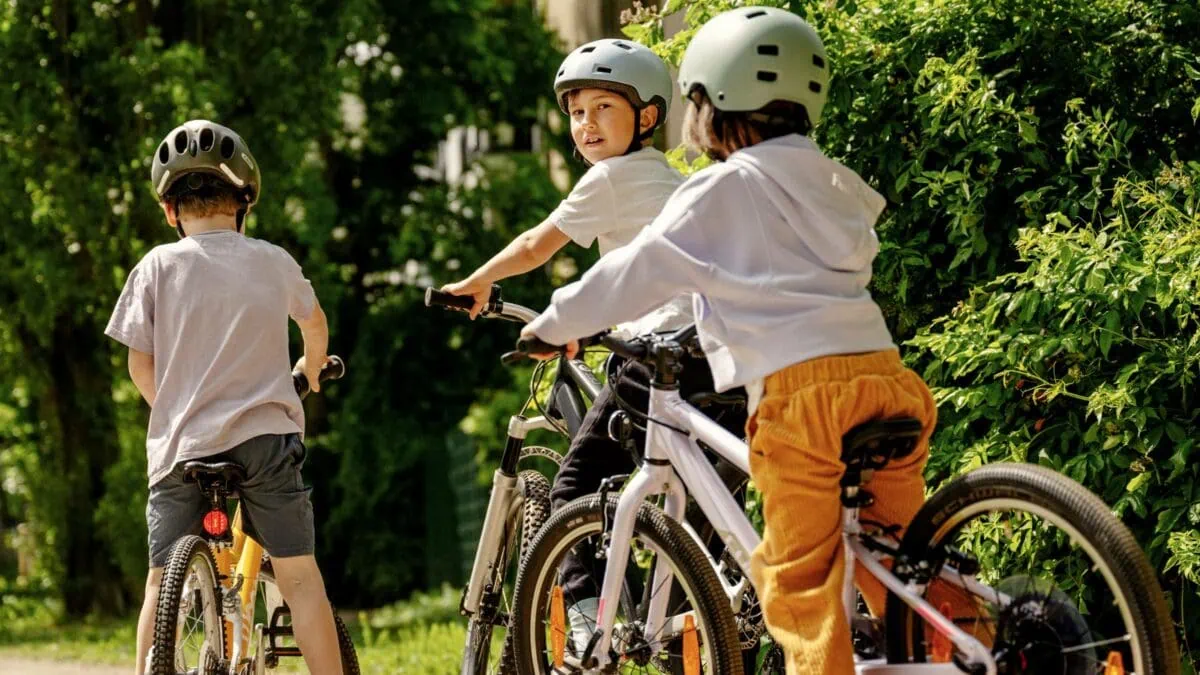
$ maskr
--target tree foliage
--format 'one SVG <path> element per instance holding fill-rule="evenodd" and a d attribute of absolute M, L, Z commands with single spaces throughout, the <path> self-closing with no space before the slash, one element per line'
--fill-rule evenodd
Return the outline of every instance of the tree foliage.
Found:
<path fill-rule="evenodd" d="M 878 229 L 882 244 L 871 289 L 898 337 L 909 341 L 908 355 L 935 388 L 943 413 L 929 469 L 930 486 L 984 463 L 1017 460 L 1052 465 L 1104 497 L 1146 546 L 1176 604 L 1195 592 L 1200 519 L 1200 482 L 1195 468 L 1197 344 L 1195 293 L 1200 259 L 1196 258 L 1200 97 L 1200 11 L 1194 3 L 1121 0 L 926 0 L 814 2 L 669 1 L 663 12 L 639 8 L 627 31 L 676 64 L 696 28 L 717 12 L 742 4 L 786 6 L 803 13 L 821 32 L 834 74 L 828 106 L 814 136 L 827 153 L 855 169 L 889 200 Z M 685 12 L 686 29 L 665 39 L 662 14 Z"/>
<path fill-rule="evenodd" d="M 322 562 L 332 570 L 330 588 L 346 603 L 382 602 L 424 583 L 426 560 L 410 544 L 425 537 L 424 521 L 397 516 L 426 509 L 419 479 L 423 459 L 443 449 L 445 430 L 462 417 L 477 387 L 496 377 L 492 369 L 460 367 L 498 351 L 494 332 L 469 340 L 447 329 L 443 318 L 421 308 L 415 286 L 477 263 L 559 195 L 529 149 L 556 52 L 529 3 L 453 0 L 419 3 L 257 1 L 99 2 L 47 0 L 5 4 L 0 10 L 0 63 L 8 74 L 0 98 L 0 201 L 11 225 L 0 230 L 0 368 L 6 385 L 0 388 L 0 525 L 7 541 L 35 554 L 37 583 L 60 590 L 70 613 L 124 609 L 139 593 L 145 566 L 145 409 L 124 374 L 124 351 L 101 334 L 128 269 L 154 245 L 173 240 L 148 186 L 149 158 L 158 141 L 182 120 L 203 116 L 230 125 L 246 137 L 264 172 L 264 196 L 248 222 L 248 233 L 283 245 L 301 262 L 331 317 L 332 349 L 349 357 L 351 377 L 308 404 L 312 469 Z M 438 147 L 454 128 L 499 139 L 489 167 L 466 155 L 467 181 L 450 186 L 440 181 Z M 10 559 L 0 561 L 0 576 L 15 573 Z M 13 523 L 31 528 L 18 543 Z"/>

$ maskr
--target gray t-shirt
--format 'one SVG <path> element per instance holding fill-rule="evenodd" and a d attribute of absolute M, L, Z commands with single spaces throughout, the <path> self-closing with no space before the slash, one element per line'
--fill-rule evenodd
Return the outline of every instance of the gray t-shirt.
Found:
<path fill-rule="evenodd" d="M 150 486 L 168 475 L 177 462 L 218 454 L 258 435 L 304 433 L 304 414 L 290 375 L 288 316 L 303 320 L 312 314 L 317 298 L 295 260 L 280 247 L 228 230 L 189 235 L 180 241 L 154 248 L 131 271 L 105 333 L 130 348 L 153 355 L 157 396 L 152 408 L 146 440 Z"/>

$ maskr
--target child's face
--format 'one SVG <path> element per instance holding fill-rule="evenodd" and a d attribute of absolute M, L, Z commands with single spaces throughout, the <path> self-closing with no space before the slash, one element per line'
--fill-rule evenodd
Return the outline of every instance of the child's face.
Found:
<path fill-rule="evenodd" d="M 577 90 L 568 95 L 568 108 L 572 138 L 576 147 L 587 161 L 594 164 L 602 160 L 624 154 L 634 139 L 635 118 L 633 106 L 624 96 L 605 89 L 590 88 Z"/>

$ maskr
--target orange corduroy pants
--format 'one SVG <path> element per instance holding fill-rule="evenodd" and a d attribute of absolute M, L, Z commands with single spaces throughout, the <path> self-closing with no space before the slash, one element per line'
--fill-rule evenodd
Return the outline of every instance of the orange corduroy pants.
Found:
<path fill-rule="evenodd" d="M 843 609 L 844 553 L 839 482 L 845 469 L 841 457 L 843 435 L 859 424 L 877 419 L 911 417 L 923 421 L 924 433 L 915 452 L 876 472 L 866 488 L 875 496 L 875 504 L 861 512 L 863 520 L 906 526 L 924 501 L 923 471 L 937 414 L 934 398 L 921 378 L 903 365 L 896 350 L 864 354 L 826 357 L 792 365 L 765 378 L 762 399 L 749 423 L 751 475 L 762 495 L 765 529 L 762 543 L 753 554 L 751 575 L 760 596 L 769 630 L 787 654 L 787 675 L 851 675 L 854 671 L 850 629 Z M 887 591 L 859 567 L 855 582 L 874 615 L 882 614 Z"/>

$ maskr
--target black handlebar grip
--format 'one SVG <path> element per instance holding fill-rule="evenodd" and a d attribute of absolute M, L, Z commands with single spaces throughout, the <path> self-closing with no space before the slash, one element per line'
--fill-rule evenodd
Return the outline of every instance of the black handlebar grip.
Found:
<path fill-rule="evenodd" d="M 346 369 L 344 361 L 339 356 L 333 355 L 329 357 L 329 361 L 321 370 L 319 376 L 319 381 L 324 382 L 333 379 L 340 379 L 345 375 Z M 309 385 L 306 375 L 302 372 L 293 372 L 293 381 L 298 395 L 303 399 L 311 391 Z"/>
<path fill-rule="evenodd" d="M 430 287 L 425 289 L 425 304 L 427 307 L 434 306 L 441 306 L 449 309 L 453 309 L 463 311 L 469 311 L 474 305 L 474 297 L 467 295 L 455 295 Z"/>
<path fill-rule="evenodd" d="M 517 351 L 526 354 L 558 353 L 563 351 L 564 347 L 560 345 L 554 345 L 546 342 L 535 336 L 533 337 L 519 339 L 517 343 Z"/>

